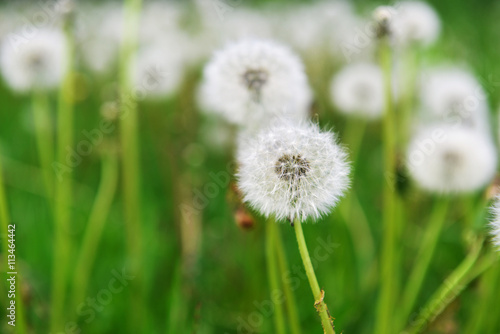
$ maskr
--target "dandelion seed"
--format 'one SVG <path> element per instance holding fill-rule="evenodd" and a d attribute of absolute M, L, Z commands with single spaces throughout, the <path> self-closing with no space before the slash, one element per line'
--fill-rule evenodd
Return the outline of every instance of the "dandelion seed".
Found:
<path fill-rule="evenodd" d="M 52 89 L 58 86 L 61 82 L 64 75 L 67 60 L 66 51 L 66 43 L 63 35 L 59 30 L 40 29 L 32 39 L 23 39 L 17 43 L 14 43 L 7 37 L 2 44 L 0 55 L 0 65 L 2 73 L 6 81 L 13 90 L 21 92 L 25 92 L 36 89 L 45 90 Z M 20 34 L 14 34 L 17 36 L 23 36 Z"/>
<path fill-rule="evenodd" d="M 332 80 L 330 88 L 330 97 L 335 106 L 342 112 L 346 114 L 356 115 L 367 118 L 377 118 L 382 115 L 384 104 L 384 98 L 383 77 L 382 72 L 378 66 L 366 63 L 359 63 L 344 67 Z"/>
<path fill-rule="evenodd" d="M 308 115 L 308 109 L 311 102 L 311 91 L 300 59 L 287 48 L 273 42 L 260 40 L 245 40 L 230 45 L 223 50 L 216 53 L 212 60 L 206 67 L 204 73 L 204 81 L 200 89 L 200 104 L 223 116 L 227 121 L 241 126 L 258 128 L 268 124 L 269 120 L 275 118 L 277 112 L 285 111 L 284 115 L 279 116 L 300 120 L 306 119 Z"/>
<path fill-rule="evenodd" d="M 475 191 L 488 184 L 495 175 L 497 163 L 497 156 L 496 149 L 491 138 L 480 132 L 461 127 L 445 126 L 433 126 L 423 130 L 411 141 L 407 155 L 407 163 L 410 174 L 420 187 L 432 192 L 443 193 L 465 193 Z"/>
<path fill-rule="evenodd" d="M 239 187 L 243 193 L 245 201 L 266 216 L 274 215 L 278 220 L 288 219 L 292 222 L 296 217 L 302 221 L 308 218 L 317 219 L 335 206 L 349 186 L 349 174 L 350 168 L 347 162 L 347 154 L 336 142 L 335 136 L 330 132 L 321 132 L 318 126 L 314 124 L 297 125 L 285 124 L 279 124 L 262 131 L 257 135 L 240 144 L 238 152 L 238 159 L 240 166 L 238 175 Z"/>

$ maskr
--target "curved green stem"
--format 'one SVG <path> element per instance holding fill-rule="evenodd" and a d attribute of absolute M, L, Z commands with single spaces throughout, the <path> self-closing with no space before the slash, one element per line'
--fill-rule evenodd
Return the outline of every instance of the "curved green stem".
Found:
<path fill-rule="evenodd" d="M 76 306 L 83 301 L 85 293 L 87 289 L 89 276 L 92 267 L 105 223 L 115 194 L 118 176 L 118 169 L 117 158 L 113 151 L 103 156 L 102 163 L 102 168 L 100 184 L 89 218 L 75 270 L 73 281 L 73 305 Z"/>
<path fill-rule="evenodd" d="M 300 324 L 299 319 L 299 315 L 297 310 L 296 301 L 290 281 L 287 277 L 287 273 L 289 273 L 288 265 L 284 249 L 283 241 L 281 235 L 278 224 L 272 223 L 273 227 L 275 230 L 274 234 L 275 238 L 275 248 L 276 252 L 281 276 L 281 280 L 285 295 L 285 299 L 286 303 L 289 320 L 290 328 L 292 334 L 301 334 Z"/>
<path fill-rule="evenodd" d="M 389 39 L 386 37 L 380 41 L 380 60 L 384 75 L 385 108 L 384 123 L 384 180 L 385 178 L 383 193 L 384 200 L 383 219 L 383 238 L 380 277 L 381 290 L 377 307 L 377 315 L 375 329 L 375 334 L 384 334 L 392 332 L 392 328 L 394 312 L 394 306 L 398 288 L 396 266 L 397 220 L 397 202 L 395 184 L 396 158 L 396 134 L 391 82 L 392 60 Z"/>
<path fill-rule="evenodd" d="M 401 315 L 400 317 L 401 321 L 406 321 L 413 308 L 432 259 L 437 244 L 446 219 L 445 220 L 449 205 L 449 200 L 439 198 L 436 202 L 421 243 L 416 258 L 416 262 L 410 275 L 404 291 Z"/>
<path fill-rule="evenodd" d="M 448 277 L 433 295 L 420 314 L 410 327 L 405 333 L 415 334 L 419 333 L 443 311 L 463 290 L 472 280 L 482 273 L 485 269 L 484 267 L 478 268 L 481 270 L 475 270 L 474 266 L 481 252 L 483 244 L 483 240 L 478 240 L 471 251 L 463 261 Z"/>
<path fill-rule="evenodd" d="M 67 270 L 71 245 L 68 233 L 70 228 L 72 199 L 72 168 L 76 166 L 72 166 L 67 170 L 65 175 L 58 175 L 58 182 L 56 182 L 55 195 L 55 212 L 54 216 L 55 220 L 54 260 L 53 265 L 52 296 L 51 323 L 51 332 L 58 332 L 63 329 L 64 313 L 64 307 L 67 284 L 66 280 L 68 274 Z M 58 119 L 57 130 L 58 134 L 57 149 L 57 158 L 59 163 L 64 164 L 66 161 L 68 147 L 73 147 L 74 142 L 73 137 L 73 121 L 74 117 L 73 94 L 74 96 L 73 69 L 74 41 L 72 37 L 72 33 L 69 28 L 66 29 L 67 55 L 66 73 L 59 92 L 58 109 Z"/>
<path fill-rule="evenodd" d="M 51 165 L 54 160 L 54 140 L 52 132 L 52 124 L 49 101 L 47 96 L 45 93 L 37 91 L 33 93 L 33 115 L 36 140 L 39 158 L 47 195 L 52 208 L 52 201 L 54 193 L 54 183 Z"/>
<path fill-rule="evenodd" d="M 323 328 L 325 334 L 335 334 L 333 322 L 331 318 L 326 304 L 324 301 L 324 291 L 320 289 L 311 261 L 305 240 L 303 233 L 302 226 L 301 222 L 297 219 L 294 222 L 294 227 L 298 244 L 299 249 L 308 279 L 310 285 L 315 299 L 315 307 L 320 316 Z"/>
<path fill-rule="evenodd" d="M 281 302 L 275 302 L 274 294 L 280 292 L 280 286 L 278 277 L 277 258 L 274 245 L 276 238 L 276 234 L 275 236 L 276 228 L 272 225 L 276 224 L 273 220 L 266 222 L 266 247 L 267 267 L 271 300 L 274 305 L 274 320 L 276 333 L 281 334 L 286 333 L 284 316 Z"/>

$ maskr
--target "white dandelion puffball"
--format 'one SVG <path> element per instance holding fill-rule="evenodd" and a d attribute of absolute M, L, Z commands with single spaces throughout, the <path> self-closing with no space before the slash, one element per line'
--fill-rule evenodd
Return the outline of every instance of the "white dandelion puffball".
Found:
<path fill-rule="evenodd" d="M 294 119 L 306 119 L 311 101 L 312 94 L 300 59 L 287 48 L 271 41 L 257 40 L 244 40 L 230 45 L 215 54 L 212 60 L 206 66 L 204 72 L 204 94 L 209 97 L 213 111 L 219 113 L 229 122 L 247 127 L 253 126 L 260 128 L 270 120 L 277 116 Z"/>
<path fill-rule="evenodd" d="M 492 219 L 490 222 L 490 233 L 494 245 L 500 253 L 500 197 L 498 196 L 494 199 L 494 203 L 491 208 L 491 211 L 493 215 Z"/>
<path fill-rule="evenodd" d="M 472 192 L 486 186 L 494 177 L 497 165 L 497 151 L 491 138 L 484 133 L 467 128 L 447 125 L 434 125 L 423 130 L 411 141 L 407 154 L 407 164 L 410 174 L 420 187 L 432 192 L 443 193 L 463 193 Z"/>
<path fill-rule="evenodd" d="M 421 100 L 423 109 L 440 119 L 458 122 L 460 125 L 478 129 L 483 129 L 488 128 L 488 106 L 485 92 L 475 77 L 469 72 L 457 67 L 440 67 L 428 70 L 421 81 Z"/>
<path fill-rule="evenodd" d="M 431 44 L 436 41 L 439 36 L 441 28 L 440 20 L 434 9 L 424 2 L 416 1 L 405 1 L 398 3 L 397 12 L 391 21 L 391 31 L 396 43 L 401 44 L 406 44 L 417 43 L 426 46 Z"/>
<path fill-rule="evenodd" d="M 15 33 L 7 36 L 2 45 L 0 53 L 0 64 L 1 70 L 6 82 L 14 91 L 25 92 L 35 89 L 51 89 L 57 87 L 61 82 L 65 73 L 67 61 L 66 46 L 66 42 L 63 34 L 57 30 L 41 29 L 30 39 L 23 37 L 22 33 Z"/>
<path fill-rule="evenodd" d="M 176 92 L 182 81 L 184 65 L 182 57 L 174 48 L 167 47 L 168 43 L 163 44 L 156 44 L 150 45 L 144 48 L 138 53 L 132 73 L 132 80 L 134 87 L 143 91 L 146 98 L 155 99 L 170 96 Z"/>
<path fill-rule="evenodd" d="M 285 122 L 262 131 L 256 136 L 250 138 L 247 142 L 241 143 L 238 149 L 238 160 L 239 164 L 238 183 L 240 189 L 244 195 L 244 200 L 257 210 L 267 217 L 273 215 L 278 220 L 299 218 L 302 222 L 308 218 L 317 219 L 334 207 L 347 189 L 349 185 L 349 173 L 350 169 L 345 151 L 337 144 L 334 134 L 330 132 L 321 132 L 317 124 L 290 125 Z"/>
<path fill-rule="evenodd" d="M 383 75 L 381 70 L 378 66 L 367 63 L 358 63 L 356 64 L 348 65 L 335 75 L 330 86 L 330 96 L 333 103 L 342 113 L 368 118 L 380 118 L 383 112 L 384 101 Z"/>

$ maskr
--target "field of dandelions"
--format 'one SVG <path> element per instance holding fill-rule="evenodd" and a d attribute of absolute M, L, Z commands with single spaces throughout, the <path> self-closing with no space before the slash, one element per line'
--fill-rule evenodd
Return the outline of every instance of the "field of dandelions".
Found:
<path fill-rule="evenodd" d="M 104 1 L 49 0 L 43 1 L 8 1 L 0 4 L 0 223 L 1 232 L 0 333 L 145 333 L 192 334 L 309 333 L 398 334 L 436 333 L 500 334 L 500 200 L 497 187 L 500 86 L 500 3 L 491 0 L 462 2 L 443 0 L 384 3 L 369 1 L 286 1 L 202 0 L 180 1 Z"/>

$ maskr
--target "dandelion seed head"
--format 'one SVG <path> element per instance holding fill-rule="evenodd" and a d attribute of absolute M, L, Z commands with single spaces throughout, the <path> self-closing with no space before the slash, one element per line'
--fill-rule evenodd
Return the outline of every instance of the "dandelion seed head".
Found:
<path fill-rule="evenodd" d="M 460 125 L 480 130 L 488 129 L 488 109 L 486 94 L 477 79 L 469 72 L 460 68 L 454 67 L 440 67 L 428 70 L 421 81 L 421 98 L 423 109 L 432 117 L 442 120 L 458 121 Z"/>
<path fill-rule="evenodd" d="M 202 100 L 200 104 L 204 106 L 208 104 L 213 111 L 221 115 L 229 122 L 246 127 L 257 124 L 261 127 L 274 117 L 277 110 L 285 110 L 287 115 L 279 115 L 297 119 L 305 119 L 308 115 L 308 109 L 311 102 L 311 92 L 303 66 L 299 58 L 285 47 L 270 41 L 256 40 L 243 40 L 229 45 L 221 51 L 217 52 L 205 69 L 203 82 L 200 91 Z"/>
<path fill-rule="evenodd" d="M 167 47 L 170 43 L 158 44 L 149 45 L 145 47 L 138 53 L 132 74 L 132 80 L 135 88 L 144 91 L 147 98 L 154 99 L 170 96 L 176 92 L 181 83 L 184 72 L 184 63 L 181 54 L 177 53 L 175 49 Z"/>
<path fill-rule="evenodd" d="M 441 125 L 425 128 L 411 141 L 407 154 L 407 163 L 410 174 L 420 187 L 429 191 L 439 193 L 466 193 L 476 191 L 488 184 L 495 175 L 497 163 L 497 155 L 495 146 L 490 137 L 483 133 L 467 128 Z"/>
<path fill-rule="evenodd" d="M 239 188 L 243 192 L 245 201 L 266 216 L 275 216 L 278 220 L 298 218 L 304 220 L 308 218 L 317 219 L 331 210 L 337 203 L 349 186 L 349 173 L 350 169 L 345 151 L 337 143 L 334 134 L 330 132 L 322 132 L 316 124 L 304 124 L 298 125 L 285 122 L 263 130 L 257 135 L 240 142 L 238 150 L 238 160 L 239 164 L 238 181 Z"/>
<path fill-rule="evenodd" d="M 494 247 L 500 252 L 500 196 L 497 196 L 495 199 L 493 204 L 491 208 L 492 218 L 490 221 L 489 225 L 490 229 L 490 233 Z"/>
<path fill-rule="evenodd" d="M 396 42 L 396 43 L 401 44 L 418 43 L 422 45 L 429 45 L 436 41 L 439 36 L 441 28 L 440 20 L 434 9 L 426 3 L 419 1 L 403 1 L 398 4 L 397 13 L 394 17 L 391 23 L 391 29 Z"/>
<path fill-rule="evenodd" d="M 2 44 L 0 55 L 0 66 L 5 80 L 14 91 L 25 92 L 35 89 L 53 89 L 59 85 L 64 75 L 67 61 L 65 46 L 65 40 L 63 35 L 59 30 L 40 29 L 32 39 L 23 38 L 21 33 L 13 35 L 18 38 L 15 43 L 7 37 Z"/>
<path fill-rule="evenodd" d="M 378 66 L 366 63 L 358 63 L 356 64 L 348 65 L 335 75 L 330 86 L 330 96 L 333 103 L 342 113 L 368 118 L 377 118 L 382 115 L 384 100 L 383 79 L 382 72 Z"/>

